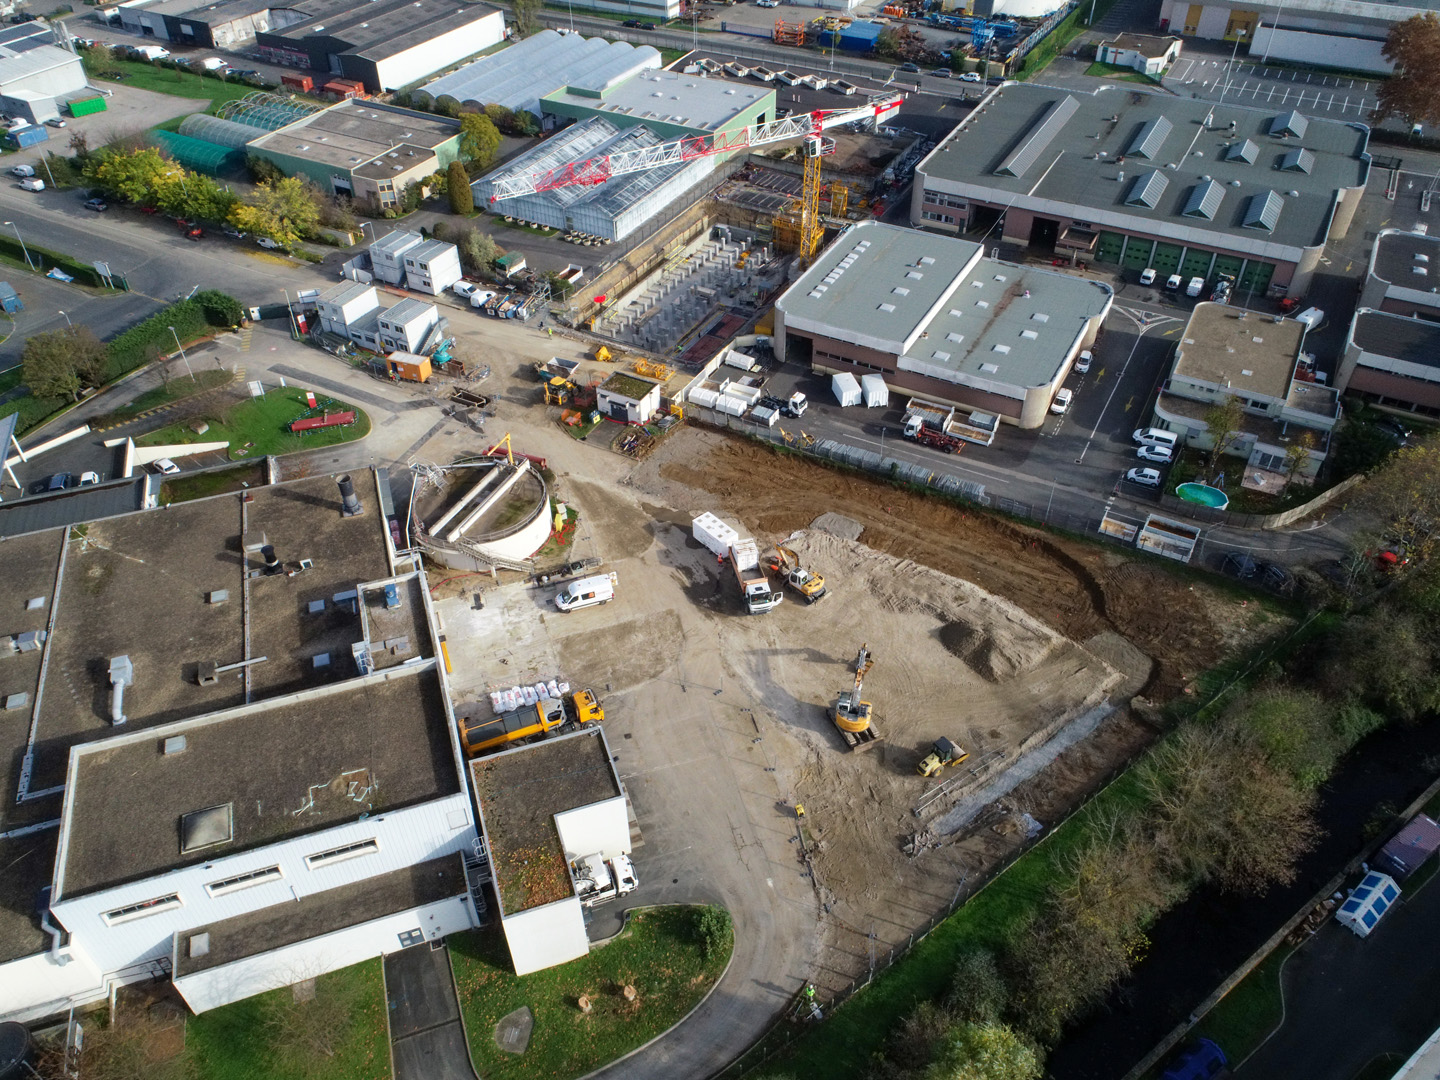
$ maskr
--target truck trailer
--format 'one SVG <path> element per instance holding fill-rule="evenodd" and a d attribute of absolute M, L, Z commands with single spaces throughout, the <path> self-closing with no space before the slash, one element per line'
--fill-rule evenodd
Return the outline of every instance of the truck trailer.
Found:
<path fill-rule="evenodd" d="M 783 593 L 774 587 L 759 560 L 758 546 L 753 539 L 738 540 L 730 547 L 729 559 L 748 614 L 768 613 L 783 602 Z"/>

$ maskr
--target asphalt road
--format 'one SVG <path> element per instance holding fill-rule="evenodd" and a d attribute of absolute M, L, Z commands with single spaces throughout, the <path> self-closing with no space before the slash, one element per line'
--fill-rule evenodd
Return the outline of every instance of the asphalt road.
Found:
<path fill-rule="evenodd" d="M 475 1074 L 469 1059 L 447 949 L 427 943 L 385 955 L 384 969 L 395 1080 L 474 1080 Z"/>
<path fill-rule="evenodd" d="M 1332 920 L 1286 962 L 1282 975 L 1285 1017 L 1280 1027 L 1234 1074 L 1241 1080 L 1262 1080 L 1270 1077 L 1301 1076 L 1316 1080 L 1352 1080 L 1368 1062 L 1387 1053 L 1407 1057 L 1440 1025 L 1440 966 L 1420 959 L 1434 956 L 1440 947 L 1440 888 L 1431 883 L 1416 894 L 1407 894 L 1364 940 Z"/>

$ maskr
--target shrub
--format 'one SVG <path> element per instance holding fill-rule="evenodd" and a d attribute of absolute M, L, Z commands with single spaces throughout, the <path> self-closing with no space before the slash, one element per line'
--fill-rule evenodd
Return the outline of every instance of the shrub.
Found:
<path fill-rule="evenodd" d="M 696 919 L 696 932 L 707 960 L 715 958 L 729 948 L 733 937 L 733 924 L 731 914 L 725 909 L 712 904 L 702 909 Z"/>
<path fill-rule="evenodd" d="M 200 306 L 207 322 L 212 326 L 229 327 L 237 326 L 243 319 L 244 313 L 241 305 L 236 299 L 222 292 L 213 289 L 199 292 L 191 299 Z"/>

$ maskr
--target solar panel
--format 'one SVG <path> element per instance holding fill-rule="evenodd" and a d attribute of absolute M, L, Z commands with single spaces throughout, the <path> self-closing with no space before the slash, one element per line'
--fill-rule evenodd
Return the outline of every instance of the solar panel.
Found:
<path fill-rule="evenodd" d="M 1126 155 L 1135 155 L 1150 159 L 1154 159 L 1172 128 L 1171 122 L 1163 116 L 1151 120 L 1144 124 L 1126 151 Z"/>
<path fill-rule="evenodd" d="M 1297 111 L 1293 111 L 1274 117 L 1269 127 L 1269 135 L 1287 135 L 1302 139 L 1308 127 L 1308 120 Z"/>
<path fill-rule="evenodd" d="M 1213 220 L 1222 202 L 1225 192 L 1224 186 L 1220 182 L 1213 179 L 1208 179 L 1198 184 L 1193 188 L 1182 212 L 1186 216 L 1198 216 Z"/>
<path fill-rule="evenodd" d="M 1242 142 L 1233 144 L 1225 152 L 1225 161 L 1241 161 L 1247 164 L 1253 164 L 1258 156 L 1258 147 L 1252 140 L 1246 139 Z"/>
<path fill-rule="evenodd" d="M 1245 228 L 1261 228 L 1271 232 L 1275 229 L 1283 206 L 1283 200 L 1275 191 L 1271 190 L 1263 193 L 1251 195 L 1243 222 Z"/>
<path fill-rule="evenodd" d="M 1135 177 L 1125 201 L 1127 205 L 1143 207 L 1155 209 L 1160 198 L 1168 186 L 1169 180 L 1161 171 L 1155 170 L 1146 175 Z"/>
<path fill-rule="evenodd" d="M 1308 174 L 1312 171 L 1315 161 L 1314 153 L 1304 148 L 1297 148 L 1286 153 L 1281 160 L 1280 169 L 1291 171 L 1300 171 Z"/>
<path fill-rule="evenodd" d="M 997 175 L 1003 174 L 1020 178 L 1040 155 L 1078 109 L 1080 103 L 1072 96 L 1068 96 L 1052 104 L 1017 146 L 1004 160 L 996 171 Z"/>

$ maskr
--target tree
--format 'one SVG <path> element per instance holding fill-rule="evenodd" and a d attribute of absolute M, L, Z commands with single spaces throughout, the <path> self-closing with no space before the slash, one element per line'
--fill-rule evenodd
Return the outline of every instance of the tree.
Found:
<path fill-rule="evenodd" d="M 1216 478 L 1221 459 L 1234 445 L 1241 433 L 1239 429 L 1243 415 L 1243 406 L 1236 396 L 1227 394 L 1220 398 L 1204 413 L 1202 420 L 1214 442 L 1206 457 L 1205 471 L 1207 480 L 1212 481 Z"/>
<path fill-rule="evenodd" d="M 1395 64 L 1395 71 L 1388 79 L 1382 80 L 1373 119 L 1378 122 L 1394 115 L 1413 123 L 1432 124 L 1440 123 L 1440 97 L 1434 90 L 1440 79 L 1440 20 L 1434 12 L 1426 12 L 1392 25 L 1381 54 Z"/>
<path fill-rule="evenodd" d="M 1285 488 L 1287 489 L 1310 462 L 1315 441 L 1314 435 L 1307 431 L 1302 434 L 1299 439 L 1286 448 L 1285 461 Z"/>
<path fill-rule="evenodd" d="M 85 132 L 77 130 L 71 134 L 68 144 L 79 164 L 83 165 L 90 155 L 90 151 L 88 143 L 88 138 Z"/>
<path fill-rule="evenodd" d="M 447 191 L 451 212 L 460 215 L 467 215 L 474 211 L 474 198 L 469 183 L 469 177 L 462 162 L 456 161 L 450 164 L 447 171 Z"/>
<path fill-rule="evenodd" d="M 91 76 L 105 76 L 113 74 L 117 69 L 113 51 L 106 45 L 98 43 L 85 50 L 83 57 L 83 66 Z"/>
<path fill-rule="evenodd" d="M 468 113 L 461 117 L 460 150 L 463 157 L 475 163 L 482 170 L 488 168 L 495 157 L 501 142 L 501 134 L 493 120 L 487 115 L 479 113 Z"/>
<path fill-rule="evenodd" d="M 255 183 L 274 182 L 284 178 L 286 174 L 273 162 L 269 159 L 256 154 L 247 154 L 246 159 L 246 167 Z"/>
<path fill-rule="evenodd" d="M 1010 992 L 993 953 L 985 948 L 968 948 L 957 957 L 946 1004 L 961 1021 L 980 1024 L 997 1023 L 1004 1014 L 1008 1005 Z"/>
<path fill-rule="evenodd" d="M 259 183 L 251 203 L 236 205 L 231 212 L 230 223 L 244 231 L 271 238 L 286 247 L 293 247 L 303 238 L 314 234 L 319 225 L 319 214 L 309 186 L 297 178 L 285 177 L 279 180 Z"/>
<path fill-rule="evenodd" d="M 449 174 L 448 169 L 444 171 L 438 171 L 429 175 L 421 183 L 429 196 L 438 198 L 449 194 Z"/>
<path fill-rule="evenodd" d="M 512 7 L 517 29 L 522 37 L 528 36 L 535 30 L 536 16 L 542 5 L 542 0 L 513 0 Z"/>
<path fill-rule="evenodd" d="M 425 197 L 425 191 L 423 185 L 418 182 L 410 182 L 401 190 L 398 202 L 400 211 L 404 213 L 410 213 L 419 209 Z"/>
<path fill-rule="evenodd" d="M 890 59 L 898 58 L 900 50 L 900 39 L 894 28 L 887 28 L 881 31 L 876 40 L 874 51 L 878 56 Z"/>
<path fill-rule="evenodd" d="M 513 134 L 517 129 L 516 113 L 507 107 L 497 104 L 489 104 L 484 107 L 484 114 L 501 133 Z"/>
<path fill-rule="evenodd" d="M 182 171 L 180 183 L 169 185 L 160 192 L 155 203 L 166 213 L 191 219 L 219 222 L 227 221 L 240 200 L 235 194 L 220 185 L 214 178 L 201 174 Z"/>
<path fill-rule="evenodd" d="M 501 250 L 490 235 L 475 229 L 470 229 L 459 245 L 463 262 L 469 271 L 479 274 L 488 273 L 492 269 L 495 259 L 501 254 Z"/>
<path fill-rule="evenodd" d="M 126 151 L 114 151 L 103 154 L 92 155 L 86 171 L 94 182 L 113 197 L 135 204 L 156 205 L 163 198 L 173 197 L 172 189 L 179 186 L 184 176 L 184 170 L 153 147 L 141 147 Z"/>
<path fill-rule="evenodd" d="M 81 386 L 97 386 L 103 381 L 109 359 L 106 348 L 88 327 L 80 325 L 34 335 L 27 340 L 21 358 L 23 380 L 36 397 L 78 397 Z"/>
<path fill-rule="evenodd" d="M 265 1002 L 263 1026 L 273 1052 L 289 1073 L 307 1076 L 319 1074 L 333 1068 L 333 1059 L 354 1026 L 354 1011 L 359 1004 L 357 992 L 343 979 L 322 977 L 316 979 L 312 995 L 304 999 L 294 992 L 295 987 L 269 996 Z"/>
<path fill-rule="evenodd" d="M 1002 1024 L 961 1023 L 943 1040 L 937 1058 L 923 1074 L 924 1080 L 1039 1080 L 1043 1067 L 1043 1058 L 1036 1046 L 1011 1028 Z"/>
<path fill-rule="evenodd" d="M 1440 540 L 1440 440 L 1431 440 L 1398 450 L 1385 465 L 1372 474 L 1363 489 L 1361 501 L 1383 524 L 1387 538 L 1398 545 L 1413 564 L 1432 557 Z"/>

